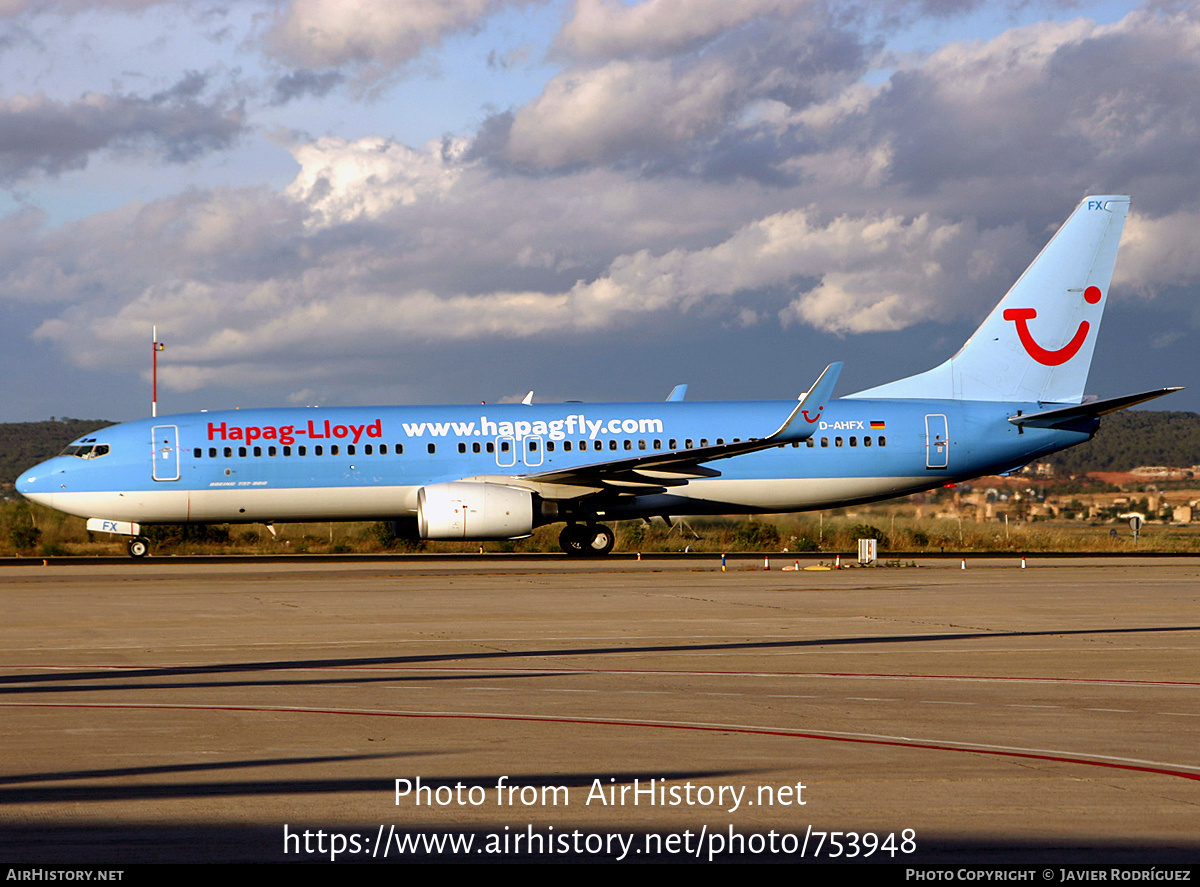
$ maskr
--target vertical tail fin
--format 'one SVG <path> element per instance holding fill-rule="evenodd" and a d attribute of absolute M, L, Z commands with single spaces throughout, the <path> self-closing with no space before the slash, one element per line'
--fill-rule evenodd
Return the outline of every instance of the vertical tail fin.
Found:
<path fill-rule="evenodd" d="M 972 336 L 954 357 L 930 371 L 854 394 L 850 397 L 927 398 L 1025 402 L 1074 403 L 1081 402 L 1129 203 L 1127 196 L 1087 196 Z"/>

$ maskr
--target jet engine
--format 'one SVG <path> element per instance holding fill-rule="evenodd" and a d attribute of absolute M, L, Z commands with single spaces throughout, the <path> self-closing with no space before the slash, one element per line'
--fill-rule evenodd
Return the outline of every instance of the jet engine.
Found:
<path fill-rule="evenodd" d="M 498 484 L 461 481 L 426 485 L 418 491 L 418 529 L 421 539 L 462 539 L 477 540 L 517 538 L 530 535 L 534 524 L 534 494 L 530 491 Z"/>

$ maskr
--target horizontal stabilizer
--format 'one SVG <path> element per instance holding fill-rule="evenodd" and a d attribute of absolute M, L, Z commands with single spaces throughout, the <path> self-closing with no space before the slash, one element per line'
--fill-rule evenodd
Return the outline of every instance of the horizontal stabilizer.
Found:
<path fill-rule="evenodd" d="M 1030 414 L 1010 416 L 1008 421 L 1015 425 L 1042 428 L 1059 428 L 1082 419 L 1097 418 L 1183 389 L 1179 387 L 1170 387 L 1151 391 L 1083 403 Z"/>

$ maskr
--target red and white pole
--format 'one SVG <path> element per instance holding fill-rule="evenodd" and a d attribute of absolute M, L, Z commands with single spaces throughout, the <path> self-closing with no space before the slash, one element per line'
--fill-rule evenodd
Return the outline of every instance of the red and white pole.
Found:
<path fill-rule="evenodd" d="M 157 340 L 157 328 L 155 324 L 152 328 L 152 417 L 157 417 L 157 353 L 164 350 L 165 346 Z"/>

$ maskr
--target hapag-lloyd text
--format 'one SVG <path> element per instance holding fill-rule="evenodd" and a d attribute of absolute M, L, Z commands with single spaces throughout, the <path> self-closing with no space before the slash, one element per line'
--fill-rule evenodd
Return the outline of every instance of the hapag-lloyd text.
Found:
<path fill-rule="evenodd" d="M 568 437 L 585 436 L 595 441 L 601 434 L 663 434 L 662 419 L 639 418 L 621 418 L 593 420 L 582 414 L 572 414 L 561 419 L 525 421 L 491 421 L 485 415 L 474 421 L 422 422 L 400 422 L 404 435 L 410 438 L 425 437 L 509 437 L 519 441 L 530 436 L 539 436 L 562 441 Z M 207 422 L 207 440 L 212 441 L 251 443 L 257 440 L 275 441 L 283 445 L 292 445 L 299 437 L 310 440 L 331 439 L 358 443 L 364 438 L 383 438 L 382 419 L 377 418 L 368 424 L 336 423 L 330 420 L 309 420 L 304 424 L 235 426 L 225 422 Z"/>
<path fill-rule="evenodd" d="M 382 438 L 382 423 L 379 418 L 368 424 L 334 424 L 326 418 L 322 423 L 309 420 L 303 428 L 293 425 L 231 426 L 224 422 L 217 424 L 210 421 L 207 426 L 208 440 L 252 442 L 256 440 L 272 440 L 284 445 L 293 444 L 298 436 L 310 439 L 348 439 L 357 444 L 363 437 Z"/>

